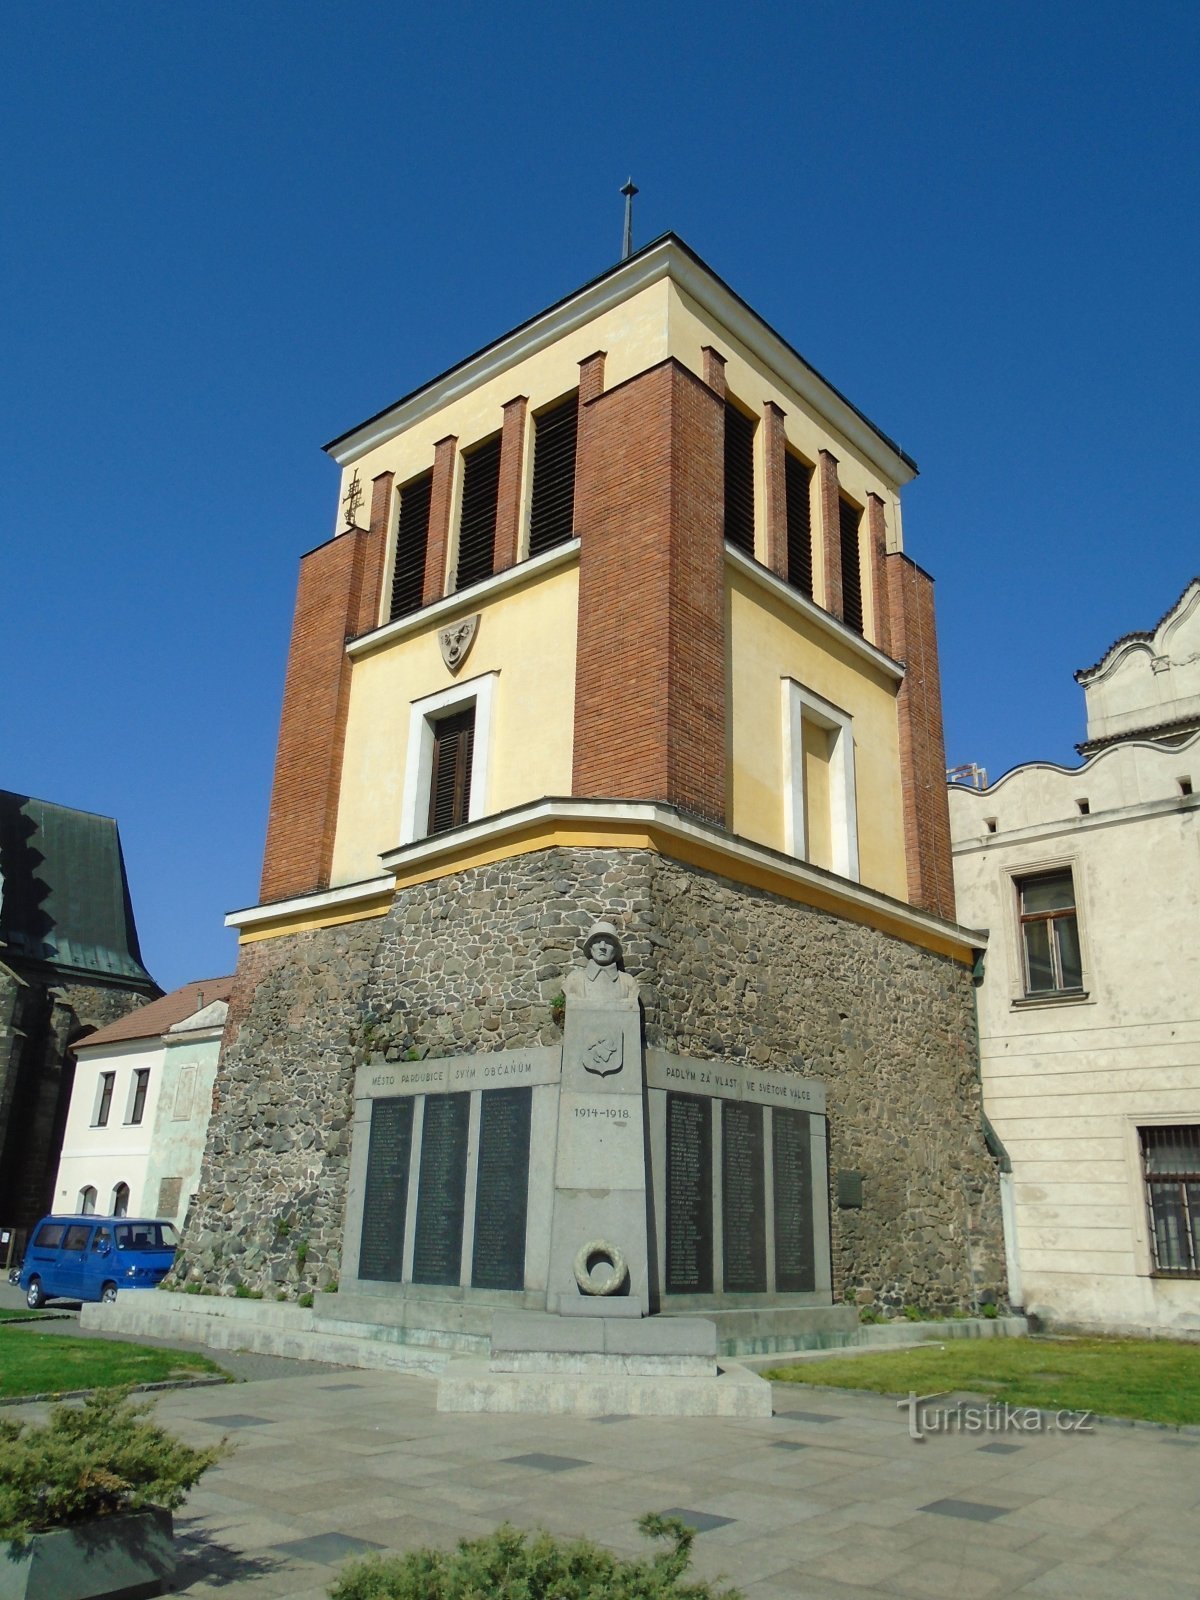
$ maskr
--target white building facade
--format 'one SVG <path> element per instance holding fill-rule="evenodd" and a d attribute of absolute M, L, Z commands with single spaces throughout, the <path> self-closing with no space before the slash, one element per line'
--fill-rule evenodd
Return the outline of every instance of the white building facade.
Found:
<path fill-rule="evenodd" d="M 190 983 L 80 1041 L 75 1048 L 76 1068 L 55 1188 L 54 1209 L 58 1212 L 161 1217 L 181 1224 L 198 1179 L 211 1107 L 211 1095 L 232 980 L 227 977 Z"/>
<path fill-rule="evenodd" d="M 1087 701 L 1087 739 L 1077 747 L 1086 760 L 1074 770 L 1039 762 L 1020 766 L 986 788 L 950 785 L 950 811 L 959 920 L 990 933 L 977 1007 L 985 1110 L 1009 1157 L 1009 1273 L 1011 1298 L 1047 1320 L 1102 1329 L 1200 1333 L 1200 804 L 1192 786 L 1200 786 L 1200 580 L 1194 580 L 1156 628 L 1119 639 L 1096 665 L 1077 674 Z"/>

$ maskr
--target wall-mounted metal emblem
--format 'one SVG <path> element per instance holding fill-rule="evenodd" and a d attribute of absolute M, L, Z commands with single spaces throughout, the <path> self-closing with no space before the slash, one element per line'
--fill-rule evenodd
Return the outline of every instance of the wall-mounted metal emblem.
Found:
<path fill-rule="evenodd" d="M 342 502 L 344 510 L 346 528 L 350 529 L 357 526 L 357 514 L 363 498 L 363 492 L 359 479 L 357 467 Z"/>
<path fill-rule="evenodd" d="M 463 619 L 440 630 L 438 636 L 439 643 L 445 664 L 451 672 L 456 672 L 462 664 L 471 648 L 475 638 L 479 621 L 479 613 Z"/>

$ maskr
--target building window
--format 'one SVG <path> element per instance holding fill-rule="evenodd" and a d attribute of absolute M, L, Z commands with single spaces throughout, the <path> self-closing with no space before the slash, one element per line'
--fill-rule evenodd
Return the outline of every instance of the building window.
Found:
<path fill-rule="evenodd" d="M 1154 1270 L 1163 1275 L 1200 1276 L 1200 1125 L 1144 1127 L 1139 1130 Z"/>
<path fill-rule="evenodd" d="M 788 451 L 785 455 L 785 496 L 788 578 L 791 585 L 810 598 L 813 594 L 813 576 L 811 510 L 811 484 L 814 470 Z"/>
<path fill-rule="evenodd" d="M 857 882 L 859 870 L 853 725 L 850 716 L 790 678 L 782 679 L 783 711 L 784 845 L 788 853 Z"/>
<path fill-rule="evenodd" d="M 1031 997 L 1082 991 L 1082 966 L 1072 871 L 1068 869 L 1017 879 L 1026 994 Z"/>
<path fill-rule="evenodd" d="M 754 452 L 755 422 L 728 399 L 725 405 L 724 455 L 724 538 L 753 559 L 755 551 Z"/>
<path fill-rule="evenodd" d="M 149 1069 L 137 1069 L 134 1074 L 128 1122 L 132 1125 L 140 1124 L 143 1119 L 150 1074 Z"/>
<path fill-rule="evenodd" d="M 128 1211 L 130 1192 L 129 1186 L 125 1182 L 120 1182 L 113 1188 L 112 1195 L 111 1216 L 122 1218 L 127 1215 Z"/>
<path fill-rule="evenodd" d="M 860 543 L 861 510 L 842 498 L 839 502 L 839 527 L 842 577 L 843 619 L 847 626 L 862 635 L 864 628 Z"/>
<path fill-rule="evenodd" d="M 497 673 L 491 672 L 411 704 L 399 843 L 405 844 L 483 816 L 487 799 L 491 719 Z"/>
<path fill-rule="evenodd" d="M 112 1072 L 105 1072 L 100 1075 L 96 1107 L 93 1125 L 100 1127 L 107 1126 L 111 1109 L 116 1073 Z"/>
<path fill-rule="evenodd" d="M 433 748 L 427 835 L 434 835 L 460 825 L 468 819 L 469 811 L 476 708 L 472 705 L 466 709 L 437 720 L 433 726 Z"/>
<path fill-rule="evenodd" d="M 97 1196 L 97 1191 L 94 1186 L 84 1186 L 79 1193 L 78 1208 L 80 1214 L 89 1215 L 95 1212 Z"/>
<path fill-rule="evenodd" d="M 425 570 L 431 505 L 433 474 L 430 470 L 403 487 L 400 495 L 389 619 L 393 621 L 420 609 L 423 603 Z"/>
<path fill-rule="evenodd" d="M 529 555 L 534 556 L 569 540 L 573 535 L 573 517 L 578 421 L 578 391 L 566 399 L 535 417 L 530 520 Z"/>
<path fill-rule="evenodd" d="M 494 569 L 494 550 L 498 500 L 501 448 L 501 434 L 497 435 L 465 456 L 455 588 L 461 590 L 491 576 Z"/>

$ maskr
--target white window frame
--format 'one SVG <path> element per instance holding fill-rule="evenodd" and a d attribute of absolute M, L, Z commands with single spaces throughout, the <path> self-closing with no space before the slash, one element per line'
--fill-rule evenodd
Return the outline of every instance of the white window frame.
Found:
<path fill-rule="evenodd" d="M 434 744 L 434 724 L 438 719 L 474 706 L 475 718 L 470 796 L 467 821 L 474 821 L 486 814 L 490 761 L 492 717 L 498 671 L 492 671 L 411 703 L 401 816 L 400 845 L 411 844 L 428 836 L 428 815 Z"/>
<path fill-rule="evenodd" d="M 804 785 L 803 725 L 807 721 L 830 735 L 829 794 L 832 871 L 852 881 L 859 881 L 859 864 L 853 722 L 850 715 L 790 677 L 782 678 L 783 751 L 784 849 L 798 859 L 809 860 Z"/>
<path fill-rule="evenodd" d="M 108 1068 L 100 1071 L 97 1076 L 92 1117 L 90 1126 L 94 1128 L 107 1127 L 111 1119 L 113 1104 L 116 1098 L 116 1085 L 117 1073 L 115 1069 Z M 111 1078 L 112 1085 L 105 1117 L 103 1122 L 100 1121 L 100 1115 L 103 1105 L 106 1080 Z"/>
<path fill-rule="evenodd" d="M 1075 855 L 1056 855 L 1052 857 L 1005 863 L 1002 870 L 1006 884 L 1007 907 L 1006 924 L 1010 966 L 1010 1006 L 1016 1010 L 1095 1004 L 1094 984 L 1089 939 L 1090 916 L 1087 873 L 1082 857 Z M 1021 911 L 1020 880 L 1071 871 L 1075 902 L 1076 925 L 1080 948 L 1082 986 L 1081 990 L 1037 992 L 1031 995 L 1026 991 L 1026 953 Z"/>

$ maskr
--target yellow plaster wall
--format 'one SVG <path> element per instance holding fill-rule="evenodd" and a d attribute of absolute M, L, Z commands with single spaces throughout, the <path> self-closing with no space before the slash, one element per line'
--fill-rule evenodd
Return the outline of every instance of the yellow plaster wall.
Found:
<path fill-rule="evenodd" d="M 481 613 L 472 650 L 456 678 L 444 665 L 437 639 L 438 631 L 456 618 L 442 616 L 420 631 L 385 645 L 353 661 L 331 886 L 364 880 L 380 872 L 379 854 L 398 845 L 411 703 L 490 671 L 499 671 L 492 713 L 492 745 L 484 812 L 493 813 L 550 795 L 571 793 L 578 570 L 573 563 L 506 592 L 489 601 L 464 603 L 463 614 Z"/>
<path fill-rule="evenodd" d="M 667 358 L 667 281 L 661 280 L 447 404 L 343 468 L 335 533 L 344 527 L 340 502 L 356 469 L 365 495 L 358 520 L 364 524 L 369 509 L 372 479 L 386 471 L 393 471 L 397 488 L 433 466 L 435 443 L 450 435 L 457 437 L 460 460 L 456 474 L 446 572 L 454 573 L 462 454 L 495 434 L 502 428 L 504 403 L 522 394 L 528 398 L 530 417 L 579 386 L 579 362 L 600 350 L 606 351 L 605 388 L 610 388 Z M 522 550 L 527 548 L 532 426 L 526 429 L 522 494 L 523 515 Z M 389 548 L 386 570 L 391 571 L 391 552 Z"/>
<path fill-rule="evenodd" d="M 877 494 L 884 503 L 888 550 L 902 549 L 899 490 L 816 411 L 725 329 L 705 314 L 687 294 L 671 283 L 669 287 L 669 353 L 697 374 L 703 375 L 703 348 L 710 345 L 726 358 L 727 391 L 761 421 L 763 404 L 771 400 L 785 412 L 784 429 L 788 444 L 815 469 L 821 448 L 837 456 L 840 487 L 864 512 L 860 529 L 860 562 L 864 609 L 870 638 L 874 608 L 866 513 L 868 491 Z M 765 491 L 764 434 L 760 426 L 756 434 L 756 557 L 765 563 Z M 824 606 L 822 539 L 817 477 L 813 472 L 810 509 L 813 538 L 815 599 Z"/>
<path fill-rule="evenodd" d="M 831 735 L 807 719 L 802 723 L 805 798 L 806 858 L 816 865 L 832 867 L 832 844 L 829 796 Z"/>
<path fill-rule="evenodd" d="M 727 565 L 729 586 L 727 645 L 731 700 L 729 720 L 732 828 L 740 835 L 782 851 L 785 847 L 781 678 L 790 677 L 853 718 L 860 882 L 898 898 L 907 899 L 895 682 L 743 573 Z M 813 823 L 814 862 L 829 865 L 828 802 Z M 814 746 L 805 753 L 815 770 L 820 758 Z"/>

